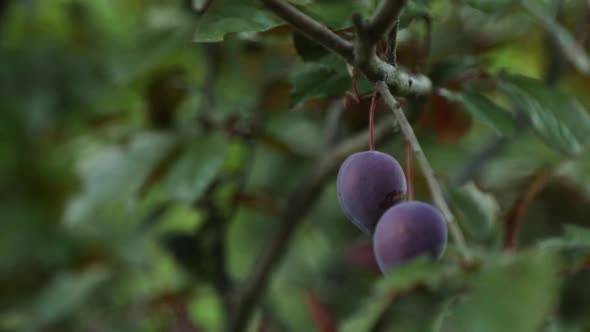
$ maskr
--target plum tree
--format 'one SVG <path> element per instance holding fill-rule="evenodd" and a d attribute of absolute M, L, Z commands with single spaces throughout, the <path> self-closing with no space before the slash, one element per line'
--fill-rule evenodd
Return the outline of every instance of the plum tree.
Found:
<path fill-rule="evenodd" d="M 344 161 L 339 170 L 337 178 L 337 189 L 339 202 L 344 212 L 352 222 L 365 232 L 372 234 L 379 219 L 388 208 L 405 199 L 407 190 L 407 185 L 405 175 L 401 166 L 393 157 L 385 153 L 371 150 L 352 154 Z"/>
<path fill-rule="evenodd" d="M 377 224 L 373 240 L 374 251 L 378 264 L 382 272 L 386 272 L 397 265 L 404 263 L 420 255 L 427 254 L 436 259 L 441 257 L 446 246 L 447 238 L 447 228 L 445 220 L 439 210 L 430 204 L 416 201 L 407 201 L 394 206 L 385 212 Z"/>

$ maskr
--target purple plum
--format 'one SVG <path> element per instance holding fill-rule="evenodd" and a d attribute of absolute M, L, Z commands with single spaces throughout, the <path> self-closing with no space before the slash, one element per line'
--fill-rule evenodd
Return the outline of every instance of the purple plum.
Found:
<path fill-rule="evenodd" d="M 341 165 L 337 178 L 337 189 L 340 206 L 351 221 L 363 231 L 372 234 L 379 219 L 386 210 L 406 198 L 407 186 L 405 175 L 401 166 L 392 156 L 378 151 L 365 151 L 351 154 Z"/>
<path fill-rule="evenodd" d="M 447 226 L 442 214 L 437 208 L 426 203 L 415 201 L 409 201 L 395 205 L 385 212 L 379 221 L 375 230 L 373 241 L 374 252 L 381 271 L 385 273 L 395 266 L 409 261 L 418 256 L 428 254 L 434 259 L 439 259 L 445 250 L 447 239 Z"/>

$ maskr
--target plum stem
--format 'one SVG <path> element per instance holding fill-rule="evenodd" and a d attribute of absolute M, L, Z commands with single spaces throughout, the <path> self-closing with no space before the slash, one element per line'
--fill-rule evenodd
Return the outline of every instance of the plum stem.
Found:
<path fill-rule="evenodd" d="M 398 123 L 416 158 L 424 176 L 429 186 L 431 194 L 435 204 L 441 211 L 449 226 L 450 234 L 459 251 L 468 259 L 469 255 L 463 234 L 454 217 L 446 201 L 441 187 L 430 164 L 423 151 L 415 135 L 411 125 L 408 121 L 400 104 L 391 93 L 388 86 L 385 82 L 381 81 L 375 84 L 385 102 L 391 109 Z"/>
<path fill-rule="evenodd" d="M 412 148 L 410 143 L 409 140 L 406 140 L 406 172 L 408 187 L 408 200 L 411 200 L 410 201 L 414 199 L 413 184 L 412 163 Z"/>
<path fill-rule="evenodd" d="M 374 113 L 376 105 L 377 90 L 373 94 L 371 101 L 370 107 L 369 118 L 369 147 L 371 151 L 375 151 L 374 138 Z"/>
<path fill-rule="evenodd" d="M 520 197 L 514 202 L 507 216 L 506 228 L 504 242 L 504 250 L 509 252 L 516 250 L 518 233 L 523 220 L 529 207 L 539 193 L 540 194 L 546 185 L 550 180 L 552 176 L 551 170 L 547 169 L 541 169 L 536 174 Z"/>
<path fill-rule="evenodd" d="M 304 216 L 311 211 L 314 204 L 320 197 L 326 185 L 336 174 L 340 166 L 347 156 L 359 150 L 366 144 L 368 133 L 365 131 L 357 135 L 346 139 L 332 147 L 318 158 L 315 166 L 308 177 L 303 179 L 295 189 L 286 195 L 285 201 L 291 203 L 282 205 L 279 216 L 278 224 L 269 240 L 256 258 L 256 262 L 234 301 L 227 330 L 229 332 L 243 331 L 248 323 L 250 317 L 260 301 L 268 285 L 272 274 L 286 254 L 290 244 L 298 227 L 305 220 Z M 374 129 L 375 140 L 379 141 L 391 136 L 392 132 L 389 130 L 389 124 L 378 123 Z"/>

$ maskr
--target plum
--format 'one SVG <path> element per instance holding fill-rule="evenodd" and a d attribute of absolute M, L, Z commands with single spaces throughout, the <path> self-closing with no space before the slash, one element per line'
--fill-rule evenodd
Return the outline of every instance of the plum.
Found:
<path fill-rule="evenodd" d="M 340 206 L 351 221 L 363 231 L 372 234 L 379 219 L 388 208 L 405 199 L 407 191 L 407 185 L 405 175 L 401 166 L 393 157 L 385 153 L 371 150 L 352 154 L 344 161 L 339 170 L 337 178 L 337 189 Z"/>
<path fill-rule="evenodd" d="M 378 222 L 373 236 L 373 248 L 380 270 L 385 273 L 395 266 L 409 261 L 418 256 L 429 255 L 434 259 L 439 259 L 442 255 L 446 246 L 447 238 L 447 227 L 444 217 L 438 209 L 429 204 L 416 201 L 408 201 L 395 205 L 385 212 Z"/>

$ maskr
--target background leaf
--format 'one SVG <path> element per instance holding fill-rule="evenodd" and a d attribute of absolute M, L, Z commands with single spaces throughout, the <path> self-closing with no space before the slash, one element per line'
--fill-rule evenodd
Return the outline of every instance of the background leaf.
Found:
<path fill-rule="evenodd" d="M 475 279 L 472 293 L 457 302 L 456 307 L 443 325 L 442 331 L 498 331 L 517 332 L 536 331 L 542 325 L 556 295 L 557 278 L 556 261 L 552 255 L 546 252 L 537 252 L 520 255 L 516 257 L 503 257 L 482 270 Z"/>
<path fill-rule="evenodd" d="M 227 142 L 221 134 L 213 134 L 206 136 L 199 136 L 191 138 L 181 156 L 172 168 L 165 181 L 166 190 L 172 198 L 189 204 L 193 203 L 197 199 L 216 176 L 224 159 L 224 153 L 227 146 Z"/>
<path fill-rule="evenodd" d="M 469 183 L 459 188 L 455 188 L 449 189 L 449 194 L 452 202 L 459 211 L 460 220 L 462 225 L 466 230 L 471 235 L 478 239 L 482 240 L 488 238 L 497 226 L 497 220 L 500 208 L 497 201 L 491 194 L 482 192 L 473 183 Z"/>
<path fill-rule="evenodd" d="M 590 248 L 590 229 L 573 225 L 564 225 L 564 232 L 563 236 L 557 238 L 545 240 L 539 244 L 543 248 Z"/>
<path fill-rule="evenodd" d="M 546 30 L 549 31 L 558 44 L 561 50 L 569 61 L 581 72 L 586 74 L 590 73 L 590 58 L 584 48 L 580 46 L 570 32 L 554 20 L 551 13 L 545 10 L 538 2 L 527 0 L 523 0 L 522 3 L 525 9 L 531 13 L 533 17 L 540 21 Z"/>
<path fill-rule="evenodd" d="M 263 10 L 257 1 L 251 0 L 231 1 L 233 0 L 219 0 L 214 2 L 204 15 L 198 21 L 196 31 L 193 38 L 193 42 L 213 42 L 222 41 L 227 33 L 250 32 L 255 32 L 267 30 L 282 24 L 282 21 L 275 15 L 266 10 Z"/>
<path fill-rule="evenodd" d="M 507 76 L 500 81 L 500 88 L 528 117 L 537 135 L 549 146 L 567 155 L 574 156 L 583 153 L 590 143 L 590 115 L 584 107 L 573 97 L 554 89 L 549 88 L 541 82 L 533 79 L 521 76 Z"/>
<path fill-rule="evenodd" d="M 310 64 L 305 64 L 298 70 L 293 72 L 289 79 L 293 86 L 292 101 L 295 107 L 299 107 L 305 101 L 309 99 L 341 96 L 347 90 L 351 88 L 351 83 L 350 76 L 344 70 L 336 71 L 330 66 L 320 63 L 314 63 Z"/>
<path fill-rule="evenodd" d="M 496 104 L 488 98 L 483 95 L 473 92 L 459 93 L 444 89 L 440 89 L 440 94 L 449 99 L 455 101 L 460 102 L 464 105 L 466 110 L 477 120 L 482 122 L 494 129 L 499 133 L 503 135 L 509 135 L 513 133 L 514 129 L 514 121 L 508 111 Z"/>

